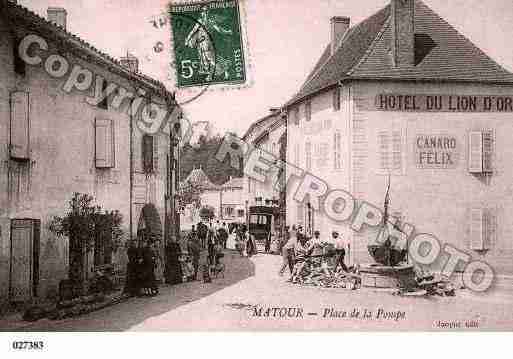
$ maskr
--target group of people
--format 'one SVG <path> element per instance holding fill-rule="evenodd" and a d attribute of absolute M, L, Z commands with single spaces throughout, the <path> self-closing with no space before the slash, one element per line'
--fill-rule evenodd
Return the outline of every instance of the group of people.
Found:
<path fill-rule="evenodd" d="M 321 240 L 320 231 L 315 230 L 313 238 L 306 235 L 303 230 L 302 226 L 292 226 L 292 228 L 286 227 L 286 235 L 284 244 L 282 250 L 283 263 L 279 271 L 279 275 L 283 276 L 286 269 L 289 268 L 291 274 L 290 281 L 297 282 L 297 278 L 300 276 L 307 262 L 311 261 L 313 265 L 326 266 L 326 261 L 330 258 L 335 257 L 334 271 L 336 272 L 339 267 L 346 272 L 349 270 L 345 264 L 346 244 L 337 231 L 333 231 L 331 235 L 331 239 Z"/>
<path fill-rule="evenodd" d="M 153 296 L 158 295 L 159 291 L 155 274 L 155 270 L 158 258 L 157 251 L 155 247 L 156 244 L 148 240 L 141 243 L 139 241 L 131 243 L 127 251 L 128 260 L 127 269 L 127 277 L 125 291 L 127 293 L 134 296 Z"/>
<path fill-rule="evenodd" d="M 197 280 L 200 263 L 201 251 L 206 248 L 208 250 L 207 261 L 208 266 L 212 266 L 219 265 L 221 259 L 224 255 L 223 250 L 227 247 L 227 243 L 229 235 L 229 230 L 226 223 L 220 224 L 218 220 L 216 223 L 211 223 L 208 225 L 200 221 L 195 227 L 193 224 L 187 243 L 188 253 L 192 260 L 192 264 L 194 269 L 193 279 Z"/>
<path fill-rule="evenodd" d="M 228 242 L 229 242 L 228 248 L 237 250 L 241 256 L 246 257 L 250 257 L 257 254 L 257 249 L 256 244 L 254 238 L 250 234 L 246 225 L 244 224 L 234 224 L 230 230 Z"/>

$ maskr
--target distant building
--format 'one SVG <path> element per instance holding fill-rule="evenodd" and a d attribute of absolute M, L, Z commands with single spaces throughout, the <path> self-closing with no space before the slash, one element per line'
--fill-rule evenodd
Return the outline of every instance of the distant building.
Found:
<path fill-rule="evenodd" d="M 286 131 L 286 116 L 278 109 L 271 109 L 271 113 L 267 116 L 253 123 L 246 132 L 242 139 L 247 143 L 253 145 L 260 151 L 264 151 L 271 154 L 277 159 L 285 160 L 287 142 Z M 279 168 L 272 166 L 270 170 L 267 174 L 267 181 L 263 183 L 256 180 L 248 176 L 244 176 L 244 195 L 248 208 L 252 206 L 276 206 L 278 215 L 275 218 L 275 226 L 277 230 L 283 230 L 285 223 L 285 192 L 283 186 L 281 190 L 273 180 L 279 176 Z"/>
<path fill-rule="evenodd" d="M 354 198 L 372 203 L 382 209 L 388 179 L 391 175 L 391 214 L 415 226 L 417 233 L 433 233 L 441 241 L 468 252 L 473 258 L 487 261 L 499 273 L 513 274 L 513 219 L 509 215 L 513 210 L 513 168 L 510 163 L 513 147 L 510 136 L 513 131 L 513 74 L 503 68 L 442 19 L 420 0 L 392 0 L 389 5 L 351 28 L 349 17 L 334 17 L 331 21 L 331 40 L 299 91 L 286 105 L 288 113 L 287 160 L 321 179 L 331 188 L 348 191 Z M 374 229 L 355 233 L 350 230 L 347 222 L 339 222 L 327 216 L 324 210 L 308 210 L 308 200 L 300 204 L 293 200 L 294 192 L 289 190 L 287 200 L 287 220 L 289 224 L 302 223 L 308 228 L 321 230 L 323 236 L 328 236 L 332 229 L 338 229 L 351 244 L 350 261 L 363 263 L 372 262 L 366 247 L 378 235 Z"/>
<path fill-rule="evenodd" d="M 226 183 L 221 186 L 222 191 L 221 193 L 220 204 L 221 210 L 222 216 L 221 214 L 222 219 L 231 220 L 236 220 L 241 222 L 245 222 L 245 198 L 243 190 L 243 178 L 231 177 Z"/>
<path fill-rule="evenodd" d="M 166 204 L 170 189 L 175 187 L 178 166 L 169 167 L 170 144 L 169 134 L 147 135 L 138 130 L 136 123 L 142 113 L 127 114 L 128 101 L 121 109 L 112 108 L 112 100 L 124 89 L 145 91 L 147 101 L 169 104 L 168 110 L 179 110 L 171 95 L 161 83 L 138 72 L 138 60 L 131 55 L 119 62 L 66 30 L 66 9 L 49 8 L 47 20 L 14 2 L 0 0 L 0 129 L 4 143 L 0 149 L 0 301 L 23 302 L 57 295 L 60 281 L 68 276 L 70 251 L 68 239 L 56 237 L 47 227 L 53 216 L 63 216 L 68 209 L 68 203 L 75 191 L 92 195 L 97 203 L 107 210 L 119 210 L 123 217 L 123 244 L 114 252 L 108 238 L 95 238 L 95 246 L 85 257 L 85 277 L 91 277 L 93 267 L 111 264 L 119 274 L 126 269 L 126 242 L 133 238 L 157 240 L 163 255 Z M 64 86 L 75 65 L 88 70 L 94 75 L 91 86 L 83 90 L 64 91 Z M 103 76 L 105 85 L 112 83 L 118 85 L 110 97 L 96 105 L 88 104 L 85 99 L 94 95 L 96 76 Z M 28 53 L 41 58 L 41 62 L 30 66 L 20 57 L 19 48 L 21 42 L 28 35 L 33 35 L 44 41 L 47 47 L 32 43 Z M 158 278 L 162 277 L 163 267 L 158 268 Z M 63 61 L 69 63 L 69 69 L 64 68 Z"/>
<path fill-rule="evenodd" d="M 278 111 L 274 111 L 267 116 L 253 123 L 242 138 L 244 142 L 251 144 L 261 151 L 265 151 L 272 154 L 276 158 L 280 158 L 280 149 L 283 143 L 286 123 L 285 117 Z M 279 191 L 271 180 L 269 180 L 263 183 L 245 175 L 244 180 L 244 187 L 249 206 L 260 205 L 264 205 L 266 201 L 278 200 L 280 195 Z M 271 173 L 270 171 L 267 178 L 274 178 L 277 168 L 271 166 Z"/>

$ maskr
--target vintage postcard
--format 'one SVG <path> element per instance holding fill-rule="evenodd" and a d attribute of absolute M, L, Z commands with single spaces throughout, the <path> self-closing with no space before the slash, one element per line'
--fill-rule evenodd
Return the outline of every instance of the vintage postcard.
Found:
<path fill-rule="evenodd" d="M 513 330 L 513 119 L 513 63 L 511 43 L 513 8 L 508 0 L 452 2 L 437 0 L 140 0 L 0 0 L 0 332 L 102 332 L 279 331 L 283 332 L 412 331 L 476 332 Z M 45 341 L 13 340 L 12 351 L 42 351 Z"/>

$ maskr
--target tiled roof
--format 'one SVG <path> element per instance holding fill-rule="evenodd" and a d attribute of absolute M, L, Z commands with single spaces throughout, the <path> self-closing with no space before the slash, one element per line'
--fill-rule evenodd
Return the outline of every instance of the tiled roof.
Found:
<path fill-rule="evenodd" d="M 64 45 L 67 49 L 80 51 L 88 61 L 93 61 L 109 70 L 129 79 L 137 81 L 140 86 L 144 86 L 158 93 L 163 97 L 168 98 L 173 98 L 173 94 L 166 89 L 163 83 L 143 74 L 131 72 L 120 64 L 118 60 L 99 50 L 87 42 L 63 28 L 47 20 L 23 6 L 7 0 L 0 0 L 0 10 L 2 15 L 6 15 L 10 22 L 20 27 L 26 28 L 30 31 L 40 32 L 51 36 L 50 40 L 57 40 L 57 42 Z"/>
<path fill-rule="evenodd" d="M 183 182 L 184 184 L 188 182 L 197 186 L 201 187 L 201 189 L 206 190 L 216 190 L 220 188 L 220 186 L 216 185 L 215 184 L 211 182 L 209 178 L 201 168 L 196 168 L 195 170 L 194 168 Z"/>
<path fill-rule="evenodd" d="M 335 54 L 326 60 L 326 49 L 320 60 L 298 93 L 286 105 L 290 105 L 321 90 L 335 86 L 339 81 L 355 79 L 382 80 L 443 81 L 471 82 L 501 84 L 513 84 L 513 74 L 499 65 L 427 6 L 420 0 L 416 0 L 415 7 L 415 35 L 434 40 L 435 45 L 423 59 L 420 63 L 413 67 L 393 67 L 390 54 L 391 29 L 389 25 L 390 9 L 389 5 L 349 30 Z"/>
<path fill-rule="evenodd" d="M 349 29 L 335 53 L 326 60 L 322 60 L 330 54 L 330 46 L 325 50 L 318 62 L 319 69 L 313 71 L 309 78 L 299 91 L 289 103 L 292 103 L 302 98 L 310 95 L 321 89 L 335 85 L 343 78 L 347 77 L 347 73 L 359 62 L 373 42 L 389 17 L 390 9 L 389 5 L 357 25 Z"/>
<path fill-rule="evenodd" d="M 252 123 L 242 138 L 243 140 L 247 140 L 249 136 L 256 135 L 252 137 L 256 138 L 259 137 L 262 133 L 258 131 L 261 131 L 267 129 L 271 124 L 275 122 L 275 121 L 280 119 L 279 115 L 275 114 L 276 113 L 272 113 Z"/>

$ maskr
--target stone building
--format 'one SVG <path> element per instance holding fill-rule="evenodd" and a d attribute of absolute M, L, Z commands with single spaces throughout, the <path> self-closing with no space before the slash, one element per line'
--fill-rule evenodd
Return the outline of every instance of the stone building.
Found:
<path fill-rule="evenodd" d="M 220 220 L 237 220 L 244 221 L 245 215 L 245 199 L 243 189 L 243 179 L 239 177 L 230 177 L 224 184 L 218 185 L 212 182 L 206 173 L 205 173 L 201 167 L 193 169 L 185 179 L 181 183 L 182 188 L 188 183 L 200 191 L 199 195 L 201 206 L 208 206 L 213 208 L 215 217 Z M 192 222 L 189 219 L 190 225 L 196 224 L 199 218 L 195 218 Z M 184 213 L 185 217 L 191 217 Z"/>
<path fill-rule="evenodd" d="M 513 150 L 509 135 L 513 130 L 513 74 L 499 65 L 427 6 L 421 0 L 392 0 L 390 4 L 357 25 L 351 26 L 348 17 L 335 17 L 331 19 L 330 40 L 319 60 L 296 95 L 285 106 L 288 112 L 287 137 L 287 160 L 318 177 L 332 189 L 344 189 L 360 203 L 365 200 L 382 210 L 389 177 L 391 214 L 400 218 L 400 227 L 411 223 L 417 233 L 432 233 L 442 242 L 463 250 L 473 258 L 488 262 L 499 274 L 513 274 L 513 219 L 508 214 L 513 211 L 513 168 L 510 160 Z M 371 263 L 366 246 L 376 238 L 376 227 L 356 233 L 349 228 L 349 221 L 339 222 L 326 215 L 322 207 L 308 209 L 308 199 L 301 204 L 293 200 L 295 186 L 290 185 L 287 197 L 287 220 L 289 224 L 301 223 L 321 231 L 327 237 L 333 229 L 340 230 L 350 243 L 350 262 Z"/>
<path fill-rule="evenodd" d="M 283 144 L 284 136 L 286 129 L 286 120 L 279 110 L 272 109 L 269 115 L 257 121 L 250 126 L 242 138 L 244 142 L 250 144 L 261 151 L 265 151 L 272 154 L 276 158 L 280 158 L 280 149 Z M 244 176 L 244 188 L 249 206 L 260 205 L 264 205 L 266 201 L 279 200 L 280 193 L 271 180 L 264 182 L 260 182 L 249 176 Z M 272 167 L 268 175 L 269 178 L 275 178 L 276 173 L 271 171 L 278 171 L 278 168 Z"/>
<path fill-rule="evenodd" d="M 255 147 L 257 151 L 264 151 L 270 154 L 277 159 L 285 160 L 285 156 L 287 143 L 287 135 L 286 118 L 285 114 L 278 109 L 272 108 L 270 114 L 252 124 L 248 129 L 242 138 L 244 142 Z M 278 178 L 280 169 L 272 165 L 267 173 L 267 181 L 261 182 L 245 174 L 243 182 L 244 187 L 243 191 L 247 208 L 254 206 L 274 206 L 276 209 L 275 222 L 275 231 L 282 233 L 284 229 L 286 216 L 285 211 L 285 191 L 274 183 L 274 179 Z"/>
<path fill-rule="evenodd" d="M 119 210 L 123 217 L 123 242 L 115 253 L 106 241 L 97 242 L 85 258 L 86 276 L 90 276 L 93 267 L 112 264 L 117 272 L 123 272 L 126 262 L 126 244 L 129 237 L 152 237 L 163 250 L 164 215 L 171 205 L 166 205 L 166 196 L 177 182 L 169 163 L 170 135 L 160 131 L 147 135 L 139 129 L 149 115 L 150 104 L 159 104 L 162 110 L 178 116 L 180 110 L 172 96 L 161 83 L 138 72 L 138 59 L 128 56 L 119 62 L 66 30 L 66 9 L 49 8 L 47 20 L 12 1 L 0 0 L 0 129 L 3 144 L 0 148 L 0 301 L 20 302 L 57 295 L 59 282 L 67 277 L 69 266 L 68 239 L 55 236 L 47 227 L 54 216 L 63 216 L 74 192 L 92 195 L 97 204 L 108 210 Z M 101 89 L 110 95 L 96 102 Z M 161 278 L 163 270 L 161 265 L 158 272 Z"/>

